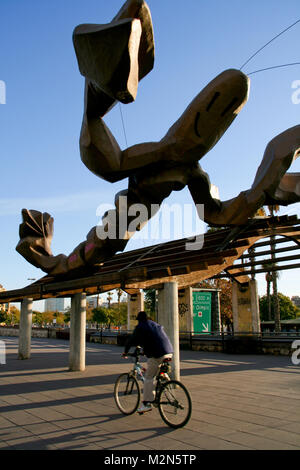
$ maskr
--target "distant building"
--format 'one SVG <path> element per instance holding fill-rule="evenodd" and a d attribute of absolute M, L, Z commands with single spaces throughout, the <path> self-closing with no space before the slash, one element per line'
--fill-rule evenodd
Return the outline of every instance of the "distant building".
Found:
<path fill-rule="evenodd" d="M 300 296 L 293 296 L 292 295 L 291 300 L 294 304 L 296 307 L 300 308 Z"/>
<path fill-rule="evenodd" d="M 60 312 L 64 312 L 65 306 L 65 299 L 63 298 L 48 298 L 50 299 L 46 299 L 45 302 L 44 311 Z"/>
<path fill-rule="evenodd" d="M 102 305 L 103 301 L 103 299 L 99 297 L 101 296 L 95 295 L 97 296 L 87 296 L 86 300 L 87 304 L 87 308 L 94 309 L 92 308 L 96 308 L 101 305 Z"/>
<path fill-rule="evenodd" d="M 5 312 L 9 310 L 9 303 L 2 303 L 4 304 L 0 304 L 0 312 Z M 0 283 L 0 292 L 2 292 L 6 290 Z"/>

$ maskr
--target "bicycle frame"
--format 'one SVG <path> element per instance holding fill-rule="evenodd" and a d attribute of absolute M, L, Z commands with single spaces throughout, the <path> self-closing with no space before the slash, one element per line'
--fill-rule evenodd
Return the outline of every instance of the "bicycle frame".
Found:
<path fill-rule="evenodd" d="M 139 361 L 139 358 L 141 354 L 137 351 L 133 352 L 135 353 L 129 354 L 127 355 L 136 359 L 135 360 L 132 371 L 131 370 L 130 375 L 133 375 L 143 382 L 145 381 L 144 373 L 146 370 Z M 163 362 L 159 365 L 159 369 L 157 374 L 155 378 L 156 382 L 155 391 L 155 402 L 163 383 L 169 380 L 171 380 L 170 379 L 169 375 L 165 372 L 161 372 L 161 367 L 163 366 Z"/>
<path fill-rule="evenodd" d="M 139 357 L 141 355 L 136 352 L 132 354 L 128 354 L 128 356 L 136 358 L 134 363 L 133 368 L 129 373 L 129 374 L 134 376 L 136 377 L 143 382 L 144 382 L 144 373 L 146 369 L 145 369 L 139 361 Z"/>
<path fill-rule="evenodd" d="M 144 382 L 145 378 L 144 377 L 144 373 L 146 369 L 137 361 L 134 365 L 133 370 L 134 371 L 132 371 L 137 378 L 143 382 Z"/>

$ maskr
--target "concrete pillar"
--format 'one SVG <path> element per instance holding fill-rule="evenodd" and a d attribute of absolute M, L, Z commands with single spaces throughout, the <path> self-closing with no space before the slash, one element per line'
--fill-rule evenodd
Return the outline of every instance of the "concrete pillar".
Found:
<path fill-rule="evenodd" d="M 71 302 L 70 332 L 70 341 L 69 364 L 69 369 L 72 371 L 85 371 L 85 360 L 86 338 L 86 294 L 82 293 L 72 295 Z"/>
<path fill-rule="evenodd" d="M 259 299 L 257 287 L 257 280 L 253 279 L 249 281 L 250 287 L 251 308 L 252 316 L 252 331 L 260 333 L 261 329 L 260 320 Z"/>
<path fill-rule="evenodd" d="M 144 310 L 144 296 L 143 292 L 139 292 L 135 294 L 128 295 L 127 300 L 127 306 L 128 304 L 127 313 L 127 330 L 133 330 L 137 324 L 136 317 L 139 312 Z"/>
<path fill-rule="evenodd" d="M 179 328 L 180 332 L 193 332 L 193 291 L 191 287 L 189 287 L 184 289 L 180 289 L 178 293 L 179 323 Z"/>
<path fill-rule="evenodd" d="M 239 285 L 237 281 L 233 281 L 232 288 L 232 307 L 233 313 L 234 333 L 256 333 L 260 332 L 259 304 L 257 290 L 257 280 L 250 280 L 246 285 Z"/>
<path fill-rule="evenodd" d="M 180 380 L 180 360 L 179 337 L 179 324 L 178 301 L 178 286 L 177 282 L 169 282 L 164 284 L 164 287 L 158 292 L 158 323 L 162 325 L 172 344 L 174 349 L 172 373 L 172 377 L 177 380 Z"/>
<path fill-rule="evenodd" d="M 18 359 L 29 359 L 31 355 L 31 343 L 32 321 L 32 313 L 33 299 L 23 299 L 21 303 L 20 321 L 19 330 L 19 342 Z"/>

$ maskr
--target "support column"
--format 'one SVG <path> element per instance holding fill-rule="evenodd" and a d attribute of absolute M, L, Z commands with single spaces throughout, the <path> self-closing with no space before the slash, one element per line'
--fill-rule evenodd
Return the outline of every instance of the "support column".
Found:
<path fill-rule="evenodd" d="M 85 371 L 85 361 L 86 339 L 86 294 L 80 293 L 72 296 L 71 301 L 70 335 L 69 369 L 69 370 L 74 371 Z"/>
<path fill-rule="evenodd" d="M 133 330 L 137 324 L 136 317 L 139 312 L 144 310 L 144 296 L 143 292 L 139 292 L 135 294 L 128 295 L 128 301 L 127 299 L 128 304 L 127 315 L 127 330 Z"/>
<path fill-rule="evenodd" d="M 23 299 L 21 303 L 20 321 L 19 330 L 19 343 L 18 358 L 23 360 L 24 359 L 29 359 L 31 355 L 31 343 L 32 321 L 32 313 L 33 299 Z"/>
<path fill-rule="evenodd" d="M 164 326 L 165 331 L 169 338 L 173 346 L 174 351 L 173 360 L 172 378 L 180 381 L 180 361 L 179 338 L 179 324 L 178 301 L 178 286 L 177 282 L 169 282 L 164 284 L 164 287 L 158 292 L 158 323 Z"/>
<path fill-rule="evenodd" d="M 252 331 L 256 333 L 260 333 L 261 329 L 260 320 L 259 299 L 257 288 L 257 282 L 255 279 L 251 279 L 249 283 L 250 289 L 251 302 L 252 322 Z"/>
<path fill-rule="evenodd" d="M 192 287 L 187 287 L 189 288 L 182 289 L 178 291 L 179 301 L 178 305 L 179 307 L 179 328 L 180 332 L 189 333 L 193 332 L 193 304 Z"/>
<path fill-rule="evenodd" d="M 245 285 L 240 285 L 235 281 L 233 281 L 232 288 L 232 303 L 233 313 L 234 333 L 256 333 L 260 332 L 259 304 L 258 299 L 256 280 L 251 280 Z"/>

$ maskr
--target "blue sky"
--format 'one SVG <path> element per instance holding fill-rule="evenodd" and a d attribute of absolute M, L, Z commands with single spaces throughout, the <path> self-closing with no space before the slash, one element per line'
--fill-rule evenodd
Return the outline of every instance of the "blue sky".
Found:
<path fill-rule="evenodd" d="M 54 217 L 54 236 L 52 247 L 54 254 L 70 252 L 100 220 L 96 212 L 100 203 L 113 203 L 115 193 L 127 186 L 126 181 L 111 184 L 96 177 L 81 163 L 78 142 L 82 116 L 84 79 L 79 73 L 72 43 L 72 33 L 75 26 L 81 23 L 109 23 L 122 4 L 120 0 L 1 0 L 0 13 L 0 79 L 6 83 L 6 104 L 0 104 L 0 146 L 1 164 L 0 215 L 1 224 L 0 239 L 0 283 L 7 289 L 19 288 L 29 283 L 28 278 L 39 278 L 43 273 L 26 262 L 15 250 L 22 207 L 51 212 Z M 149 0 L 155 32 L 156 56 L 154 69 L 140 84 L 136 102 L 122 107 L 128 145 L 160 139 L 199 91 L 220 72 L 229 68 L 239 68 L 253 53 L 274 36 L 300 18 L 299 0 L 254 0 L 250 2 L 213 0 L 206 2 L 199 0 Z M 221 199 L 226 200 L 249 188 L 252 182 L 266 145 L 275 135 L 290 127 L 299 123 L 300 105 L 292 102 L 292 83 L 300 79 L 300 65 L 251 75 L 251 88 L 248 102 L 238 117 L 213 150 L 201 160 L 201 165 L 219 189 Z M 267 47 L 242 70 L 247 73 L 263 68 L 286 63 L 299 62 L 299 44 L 300 22 Z M 299 269 L 282 273 L 278 288 L 287 295 L 299 295 Z M 119 105 L 104 118 L 122 148 L 126 147 Z M 183 204 L 192 202 L 187 189 L 171 195 L 167 202 Z M 128 245 L 128 250 L 153 243 L 132 239 Z M 280 212 L 300 215 L 298 203 Z M 264 293 L 265 284 L 261 275 L 259 279 L 259 292 Z M 300 161 L 294 163 L 292 171 L 300 171 Z"/>

